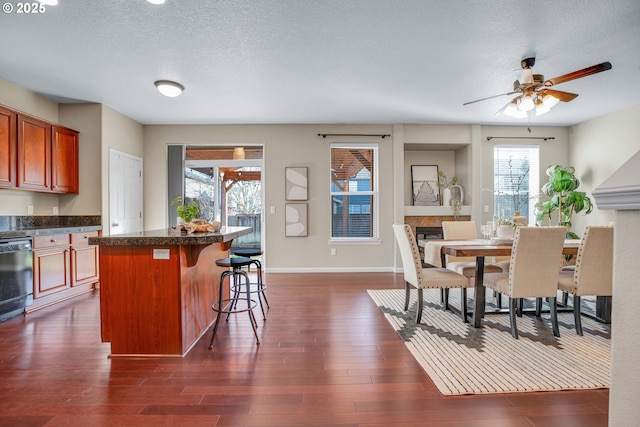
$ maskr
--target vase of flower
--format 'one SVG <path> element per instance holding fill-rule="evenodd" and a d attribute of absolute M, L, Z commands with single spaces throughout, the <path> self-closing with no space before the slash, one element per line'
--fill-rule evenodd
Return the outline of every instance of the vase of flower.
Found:
<path fill-rule="evenodd" d="M 443 187 L 441 190 L 442 196 L 441 198 L 442 202 L 442 206 L 450 206 L 451 204 L 451 189 L 447 187 Z"/>
<path fill-rule="evenodd" d="M 501 240 L 512 239 L 514 235 L 515 229 L 512 225 L 499 225 L 496 230 L 496 237 Z"/>
<path fill-rule="evenodd" d="M 528 225 L 528 221 L 526 217 L 521 215 L 520 211 L 515 210 L 513 217 L 509 220 L 516 226 L 526 226 Z"/>

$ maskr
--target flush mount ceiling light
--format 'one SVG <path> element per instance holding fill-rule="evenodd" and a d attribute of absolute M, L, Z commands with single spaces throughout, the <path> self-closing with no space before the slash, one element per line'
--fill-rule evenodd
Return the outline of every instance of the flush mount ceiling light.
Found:
<path fill-rule="evenodd" d="M 147 2 L 158 5 L 166 3 L 165 2 L 165 0 L 147 0 Z"/>
<path fill-rule="evenodd" d="M 184 89 L 184 86 L 176 82 L 171 81 L 167 80 L 159 80 L 154 83 L 159 92 L 164 95 L 168 97 L 176 97 L 180 95 Z"/>

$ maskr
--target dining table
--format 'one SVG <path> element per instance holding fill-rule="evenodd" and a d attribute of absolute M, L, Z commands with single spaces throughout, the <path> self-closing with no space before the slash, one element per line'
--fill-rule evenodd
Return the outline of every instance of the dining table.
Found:
<path fill-rule="evenodd" d="M 472 317 L 472 325 L 477 328 L 481 328 L 481 323 L 485 313 L 485 301 L 486 289 L 483 283 L 484 275 L 485 256 L 510 256 L 512 249 L 512 239 L 496 240 L 472 239 L 474 240 L 421 240 L 417 243 L 424 248 L 424 262 L 435 267 L 446 267 L 446 255 L 458 257 L 476 257 L 475 270 L 474 288 L 475 292 Z M 599 300 L 596 305 L 596 319 L 605 322 L 610 322 L 610 300 Z M 580 239 L 565 239 L 562 253 L 576 255 L 580 244 Z"/>

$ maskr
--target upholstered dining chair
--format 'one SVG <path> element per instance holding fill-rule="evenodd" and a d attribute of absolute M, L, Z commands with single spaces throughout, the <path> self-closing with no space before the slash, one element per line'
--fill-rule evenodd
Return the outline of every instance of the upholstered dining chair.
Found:
<path fill-rule="evenodd" d="M 443 236 L 444 240 L 469 240 L 478 239 L 475 221 L 442 221 Z M 446 254 L 446 268 L 470 278 L 475 277 L 476 263 L 475 257 L 454 257 Z M 484 270 L 485 273 L 496 273 L 503 272 L 503 269 L 495 265 L 489 263 L 485 263 Z"/>
<path fill-rule="evenodd" d="M 558 273 L 560 269 L 561 257 L 566 231 L 566 227 L 522 227 L 516 229 L 508 272 L 485 274 L 483 282 L 485 286 L 509 297 L 509 315 L 512 336 L 517 340 L 518 336 L 516 321 L 516 304 L 518 299 L 529 298 L 536 298 L 536 316 L 540 315 L 542 298 L 548 298 L 548 303 L 550 307 L 552 327 L 555 336 L 560 337 L 557 319 L 557 307 L 556 302 L 558 283 Z"/>
<path fill-rule="evenodd" d="M 424 301 L 423 300 L 423 288 L 436 288 L 445 289 L 444 308 L 448 310 L 448 290 L 451 288 L 461 288 L 461 316 L 464 322 L 467 322 L 466 315 L 467 311 L 466 296 L 466 289 L 468 285 L 468 278 L 460 274 L 444 268 L 423 268 L 421 259 L 417 244 L 414 235 L 410 226 L 406 224 L 393 224 L 393 229 L 400 252 L 403 266 L 405 285 L 405 304 L 404 311 L 408 310 L 411 288 L 412 286 L 418 289 L 418 300 L 416 312 L 416 324 L 421 322 Z"/>
<path fill-rule="evenodd" d="M 613 226 L 587 226 L 580 242 L 576 259 L 575 268 L 571 270 L 562 270 L 558 277 L 558 289 L 564 293 L 573 294 L 573 306 L 576 334 L 583 335 L 581 320 L 580 304 L 581 296 L 612 296 L 613 260 Z"/>

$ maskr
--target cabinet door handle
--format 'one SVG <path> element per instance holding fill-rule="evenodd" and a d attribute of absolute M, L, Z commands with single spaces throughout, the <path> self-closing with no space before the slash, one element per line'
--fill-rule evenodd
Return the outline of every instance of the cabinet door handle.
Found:
<path fill-rule="evenodd" d="M 56 241 L 56 239 L 51 239 L 50 241 L 51 243 L 55 243 Z"/>

